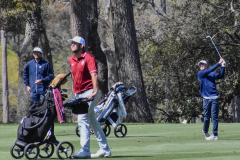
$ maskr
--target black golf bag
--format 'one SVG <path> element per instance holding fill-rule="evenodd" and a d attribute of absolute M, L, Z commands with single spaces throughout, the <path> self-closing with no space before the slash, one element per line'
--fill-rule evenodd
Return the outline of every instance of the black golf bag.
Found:
<path fill-rule="evenodd" d="M 28 159 L 37 159 L 39 155 L 42 158 L 48 158 L 52 156 L 54 152 L 54 145 L 56 145 L 56 153 L 59 159 L 67 159 L 72 157 L 74 153 L 74 148 L 71 143 L 66 141 L 59 143 L 56 139 L 54 135 L 54 120 L 58 114 L 59 121 L 59 113 L 65 117 L 64 111 L 61 107 L 63 96 L 62 91 L 59 87 L 66 82 L 66 77 L 70 75 L 71 72 L 67 74 L 61 74 L 56 77 L 48 88 L 45 92 L 44 97 L 30 107 L 29 111 L 31 115 L 27 117 L 24 117 L 18 127 L 17 134 L 17 139 L 12 146 L 10 150 L 11 155 L 16 159 L 20 159 L 24 156 Z"/>
<path fill-rule="evenodd" d="M 45 93 L 45 96 L 38 102 L 32 105 L 29 110 L 31 114 L 31 116 L 23 118 L 23 119 L 18 128 L 17 133 L 17 140 L 20 141 L 27 143 L 39 142 L 43 141 L 47 133 L 52 125 L 57 114 L 54 102 L 54 98 L 53 94 L 52 89 L 48 88 Z"/>

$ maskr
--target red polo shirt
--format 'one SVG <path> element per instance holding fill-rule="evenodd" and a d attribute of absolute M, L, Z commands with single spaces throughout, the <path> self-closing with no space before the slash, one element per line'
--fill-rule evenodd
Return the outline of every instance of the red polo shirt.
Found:
<path fill-rule="evenodd" d="M 86 53 L 82 53 L 80 58 L 78 60 L 75 56 L 75 54 L 71 57 L 69 59 L 69 64 L 70 64 L 73 77 L 74 87 L 74 93 L 80 93 L 89 89 L 93 89 L 91 77 L 90 73 L 97 72 L 97 64 L 95 59 L 90 53 L 84 52 Z"/>

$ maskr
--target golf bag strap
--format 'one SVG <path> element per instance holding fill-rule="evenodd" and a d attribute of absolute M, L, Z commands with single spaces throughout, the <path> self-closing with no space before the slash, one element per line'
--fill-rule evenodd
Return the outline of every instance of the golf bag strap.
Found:
<path fill-rule="evenodd" d="M 48 106 L 46 110 L 46 111 L 42 120 L 37 124 L 31 127 L 24 127 L 24 129 L 31 130 L 29 129 L 34 129 L 40 126 L 44 121 L 48 113 Z"/>

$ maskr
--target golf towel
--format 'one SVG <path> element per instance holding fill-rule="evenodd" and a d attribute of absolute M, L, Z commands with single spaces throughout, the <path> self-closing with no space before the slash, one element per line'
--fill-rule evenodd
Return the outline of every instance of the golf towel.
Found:
<path fill-rule="evenodd" d="M 62 123 L 66 123 L 66 120 L 64 110 L 63 103 L 60 91 L 56 88 L 54 89 L 53 90 L 53 91 L 55 103 L 57 113 L 59 122 Z"/>

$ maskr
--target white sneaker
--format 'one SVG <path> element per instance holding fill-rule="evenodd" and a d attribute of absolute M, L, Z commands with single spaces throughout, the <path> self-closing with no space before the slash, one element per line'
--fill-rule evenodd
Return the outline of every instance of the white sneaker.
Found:
<path fill-rule="evenodd" d="M 210 134 L 208 133 L 204 133 L 202 129 L 202 131 L 205 136 L 206 141 L 207 139 L 206 138 L 210 137 Z"/>
<path fill-rule="evenodd" d="M 80 151 L 78 154 L 73 155 L 74 158 L 79 159 L 87 159 L 91 158 L 91 153 L 89 152 Z"/>
<path fill-rule="evenodd" d="M 204 139 L 209 140 L 219 140 L 218 136 L 211 135 L 210 137 L 207 137 Z"/>
<path fill-rule="evenodd" d="M 107 157 L 111 156 L 111 151 L 109 150 L 110 151 L 105 151 L 101 149 L 96 152 L 98 153 L 92 154 L 91 155 L 92 159 L 94 157 Z"/>

